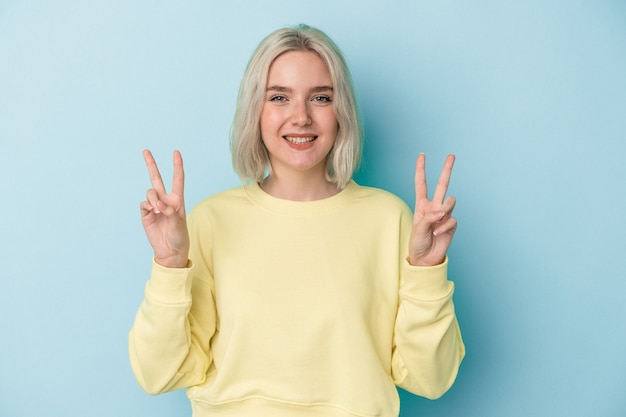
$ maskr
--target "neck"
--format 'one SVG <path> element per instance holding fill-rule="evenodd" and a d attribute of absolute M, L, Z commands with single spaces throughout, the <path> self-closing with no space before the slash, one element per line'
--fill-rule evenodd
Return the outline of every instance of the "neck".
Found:
<path fill-rule="evenodd" d="M 292 175 L 284 177 L 280 176 L 273 172 L 259 184 L 264 191 L 277 198 L 295 201 L 312 201 L 327 198 L 337 194 L 340 190 L 335 184 L 328 181 L 325 176 L 319 177 L 312 177 L 309 175 L 296 176 Z"/>

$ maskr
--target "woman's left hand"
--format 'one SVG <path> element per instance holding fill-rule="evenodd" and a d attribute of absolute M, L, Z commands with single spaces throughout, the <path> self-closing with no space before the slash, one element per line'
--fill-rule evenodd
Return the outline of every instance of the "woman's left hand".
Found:
<path fill-rule="evenodd" d="M 444 261 L 446 254 L 457 227 L 457 220 L 451 215 L 456 202 L 454 197 L 446 195 L 455 158 L 452 154 L 447 157 L 440 175 L 433 197 L 432 201 L 428 201 L 427 185 L 425 171 L 425 154 L 419 154 L 416 165 L 415 182 L 416 199 L 413 224 L 409 244 L 409 254 L 408 259 L 409 263 L 415 266 L 432 266 L 440 264 Z"/>

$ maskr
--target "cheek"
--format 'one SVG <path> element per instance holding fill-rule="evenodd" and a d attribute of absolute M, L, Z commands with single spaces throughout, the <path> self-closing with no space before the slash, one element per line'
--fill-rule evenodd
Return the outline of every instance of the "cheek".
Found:
<path fill-rule="evenodd" d="M 261 133 L 261 136 L 264 137 L 267 133 L 270 124 L 269 119 L 267 112 L 264 109 L 261 113 L 259 120 L 259 125 Z"/>
<path fill-rule="evenodd" d="M 273 111 L 270 109 L 264 107 L 261 113 L 260 118 L 260 128 L 262 132 L 269 130 L 274 129 L 278 126 L 279 118 L 277 112 Z"/>
<path fill-rule="evenodd" d="M 326 128 L 330 131 L 332 131 L 336 134 L 337 133 L 339 129 L 339 125 L 336 117 L 333 111 L 328 114 L 325 120 L 325 124 Z"/>

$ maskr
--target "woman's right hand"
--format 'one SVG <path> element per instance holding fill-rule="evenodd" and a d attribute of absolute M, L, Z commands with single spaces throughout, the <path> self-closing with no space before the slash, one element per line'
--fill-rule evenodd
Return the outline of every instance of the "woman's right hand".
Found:
<path fill-rule="evenodd" d="M 159 171 L 153 156 L 149 150 L 144 150 L 143 155 L 151 180 L 152 188 L 147 191 L 146 198 L 140 205 L 142 223 L 148 239 L 154 251 L 154 258 L 157 263 L 167 268 L 182 268 L 188 266 L 189 240 L 184 202 L 184 174 L 182 157 L 179 151 L 175 151 L 173 156 L 174 164 L 173 180 L 171 193 L 167 194 Z"/>

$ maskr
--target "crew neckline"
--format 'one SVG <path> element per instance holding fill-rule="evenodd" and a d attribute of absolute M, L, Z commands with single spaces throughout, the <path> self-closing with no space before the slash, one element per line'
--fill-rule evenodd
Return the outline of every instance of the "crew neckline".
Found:
<path fill-rule="evenodd" d="M 305 201 L 297 201 L 279 198 L 271 195 L 261 188 L 257 181 L 244 185 L 244 191 L 249 199 L 256 204 L 267 210 L 278 213 L 295 217 L 308 217 L 314 215 L 321 215 L 333 212 L 340 208 L 356 193 L 359 187 L 352 179 L 346 187 L 335 194 L 329 197 L 317 200 Z"/>

